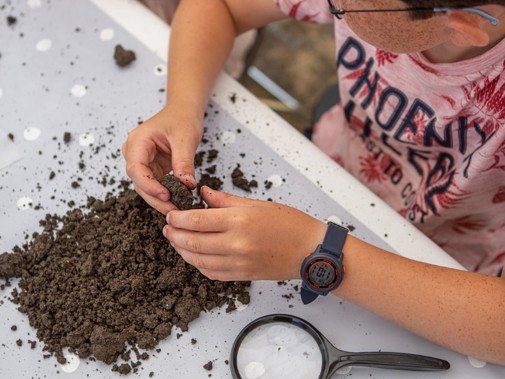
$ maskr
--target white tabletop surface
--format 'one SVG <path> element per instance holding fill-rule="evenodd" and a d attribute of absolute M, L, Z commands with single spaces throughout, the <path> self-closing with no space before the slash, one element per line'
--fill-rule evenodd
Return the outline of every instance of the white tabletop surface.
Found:
<path fill-rule="evenodd" d="M 166 62 L 169 27 L 135 0 L 81 0 L 69 2 L 64 0 L 20 0 L 19 4 L 6 7 L 0 15 L 3 19 L 12 11 L 18 18 L 17 31 L 0 37 L 0 189 L 1 252 L 8 251 L 16 244 L 22 243 L 24 234 L 38 230 L 38 221 L 47 213 L 63 213 L 69 208 L 50 197 L 56 192 L 80 203 L 89 194 L 100 198 L 106 191 L 94 182 L 84 180 L 79 191 L 68 190 L 73 173 L 63 168 L 78 163 L 78 151 L 86 150 L 90 138 L 107 143 L 110 151 L 117 152 L 129 129 L 161 108 L 165 95 L 159 92 L 166 80 Z M 242 166 L 247 174 L 253 172 L 260 183 L 267 178 L 275 183 L 271 192 L 254 191 L 252 197 L 273 199 L 297 207 L 322 219 L 331 219 L 355 227 L 354 235 L 397 253 L 417 260 L 460 269 L 460 265 L 341 168 L 229 76 L 222 74 L 211 97 L 206 125 L 215 144 L 224 151 L 220 165 L 227 168 L 226 159 L 235 159 L 239 151 L 248 151 Z M 183 378 L 230 378 L 228 359 L 234 338 L 248 322 L 269 313 L 288 313 L 302 317 L 314 325 L 336 345 L 347 351 L 399 351 L 434 356 L 448 360 L 453 367 L 447 372 L 424 373 L 358 368 L 334 376 L 360 378 L 505 378 L 505 368 L 485 363 L 444 349 L 418 337 L 362 309 L 331 296 L 320 298 L 309 306 L 303 306 L 298 296 L 291 298 L 295 281 L 283 287 L 273 282 L 253 282 L 250 305 L 228 314 L 221 309 L 202 314 L 179 339 L 171 336 L 160 343 L 161 353 L 144 362 L 137 376 L 146 377 L 152 370 L 156 377 Z M 5 292 L 0 294 L 5 303 L 0 306 L 0 378 L 50 378 L 63 376 L 108 378 L 119 376 L 103 363 L 74 360 L 69 366 L 62 367 L 53 359 L 43 361 L 41 349 L 13 348 L 20 333 L 35 333 L 28 324 L 26 317 L 17 311 Z M 50 166 L 55 165 L 47 151 L 55 147 L 53 136 L 61 137 L 66 129 L 79 136 L 75 151 L 61 152 L 62 170 L 53 183 L 46 183 Z M 112 51 L 117 42 L 137 52 L 137 59 L 131 67 L 120 69 L 99 53 Z M 102 171 L 105 162 L 112 175 L 124 176 L 123 160 L 108 162 L 94 159 L 89 173 Z M 211 373 L 201 367 L 210 360 L 215 363 Z M 19 333 L 15 337 L 9 327 L 15 322 L 18 326 Z M 44 210 L 40 212 L 27 204 L 42 204 Z M 244 195 L 225 183 L 225 190 Z M 199 342 L 195 347 L 189 342 L 196 337 Z M 14 142 L 7 138 L 7 133 L 14 134 Z M 71 32 L 77 27 L 81 29 L 77 35 Z"/>

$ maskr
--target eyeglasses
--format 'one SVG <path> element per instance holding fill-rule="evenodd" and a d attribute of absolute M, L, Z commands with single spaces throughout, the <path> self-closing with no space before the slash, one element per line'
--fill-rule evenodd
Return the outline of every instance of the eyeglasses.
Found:
<path fill-rule="evenodd" d="M 336 8 L 333 3 L 336 0 L 328 0 L 330 8 L 330 12 L 334 15 L 340 20 L 347 13 L 365 13 L 388 12 L 395 12 L 418 11 L 445 12 L 450 11 L 460 11 L 473 13 L 481 16 L 490 21 L 493 26 L 497 26 L 499 23 L 499 19 L 484 11 L 483 10 L 471 7 L 435 7 L 431 8 L 421 7 L 417 7 L 401 9 L 361 10 L 345 10 L 341 8 Z"/>

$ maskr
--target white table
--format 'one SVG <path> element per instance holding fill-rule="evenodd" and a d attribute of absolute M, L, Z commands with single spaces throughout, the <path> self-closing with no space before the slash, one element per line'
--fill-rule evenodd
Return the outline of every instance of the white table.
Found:
<path fill-rule="evenodd" d="M 110 154 L 117 153 L 129 129 L 157 112 L 164 103 L 166 74 L 166 62 L 169 27 L 134 0 L 51 0 L 23 0 L 0 11 L 0 172 L 0 223 L 1 227 L 0 252 L 9 251 L 13 246 L 24 242 L 24 234 L 39 230 L 38 222 L 47 213 L 64 213 L 68 208 L 61 198 L 83 204 L 87 196 L 103 197 L 107 189 L 84 177 L 79 189 L 70 189 L 81 151 L 90 162 L 86 169 L 90 177 L 98 175 L 107 165 L 110 176 L 124 177 L 124 163 L 120 157 L 111 161 Z M 250 195 L 257 198 L 270 198 L 296 207 L 322 219 L 331 219 L 354 227 L 355 235 L 379 246 L 414 259 L 455 268 L 462 267 L 415 228 L 364 187 L 234 80 L 222 73 L 211 98 L 206 123 L 208 135 L 220 152 L 219 168 L 226 170 L 242 151 L 247 153 L 240 166 L 248 177 L 255 176 L 259 183 L 269 179 L 275 184 L 271 190 L 258 189 Z M 362 309 L 331 296 L 320 298 L 310 306 L 303 306 L 298 296 L 288 300 L 282 295 L 293 295 L 295 282 L 280 287 L 276 282 L 255 282 L 251 289 L 252 300 L 248 307 L 228 314 L 221 309 L 202 314 L 178 340 L 175 332 L 160 344 L 161 352 L 143 363 L 138 375 L 142 377 L 153 371 L 157 377 L 176 378 L 231 378 L 227 361 L 235 337 L 246 324 L 258 317 L 272 313 L 288 313 L 302 317 L 314 325 L 341 349 L 352 351 L 401 351 L 433 356 L 448 360 L 453 367 L 447 372 L 423 373 L 361 368 L 355 368 L 341 377 L 366 378 L 496 378 L 505 376 L 505 368 L 483 363 L 432 344 Z M 0 307 L 0 378 L 58 377 L 68 375 L 74 378 L 99 378 L 118 377 L 104 363 L 73 360 L 70 365 L 60 368 L 55 359 L 43 360 L 41 349 L 15 348 L 15 340 L 28 332 L 35 340 L 35 333 L 24 316 L 7 300 L 8 290 L 1 294 L 5 302 Z M 119 43 L 137 53 L 137 59 L 131 66 L 121 69 L 112 60 L 113 47 Z M 107 148 L 91 158 L 88 142 L 105 143 Z M 64 131 L 70 131 L 75 138 L 69 148 L 60 147 Z M 4 21 L 8 15 L 16 16 L 19 22 L 8 28 Z M 245 195 L 225 181 L 224 190 Z M 202 366 L 210 360 L 214 361 L 214 369 L 208 373 Z M 54 180 L 47 180 L 50 170 L 58 171 Z M 18 333 L 9 331 L 12 324 L 18 324 Z M 190 338 L 197 338 L 198 344 L 192 346 Z M 42 205 L 39 211 L 29 203 Z M 6 137 L 11 132 L 15 141 Z"/>

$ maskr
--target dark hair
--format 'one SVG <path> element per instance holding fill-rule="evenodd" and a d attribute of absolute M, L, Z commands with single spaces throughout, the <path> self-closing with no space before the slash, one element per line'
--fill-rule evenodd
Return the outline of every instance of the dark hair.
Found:
<path fill-rule="evenodd" d="M 503 1 L 493 0 L 400 0 L 404 3 L 410 7 L 415 8 L 419 7 L 420 8 L 448 7 L 456 8 L 461 7 L 472 7 L 482 5 L 490 4 L 494 4 L 505 5 Z M 434 15 L 434 12 L 428 10 L 426 11 L 412 11 L 411 14 L 414 19 L 426 19 Z"/>

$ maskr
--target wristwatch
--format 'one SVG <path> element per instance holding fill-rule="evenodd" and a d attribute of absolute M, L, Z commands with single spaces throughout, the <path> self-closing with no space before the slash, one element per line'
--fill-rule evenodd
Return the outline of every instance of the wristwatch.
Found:
<path fill-rule="evenodd" d="M 301 267 L 301 275 L 302 281 L 301 296 L 303 304 L 308 304 L 315 300 L 319 295 L 325 296 L 339 286 L 342 281 L 344 273 L 343 258 L 343 254 L 342 250 L 349 230 L 329 221 L 327 230 L 322 244 L 318 245 L 315 251 L 307 256 L 304 260 Z"/>

